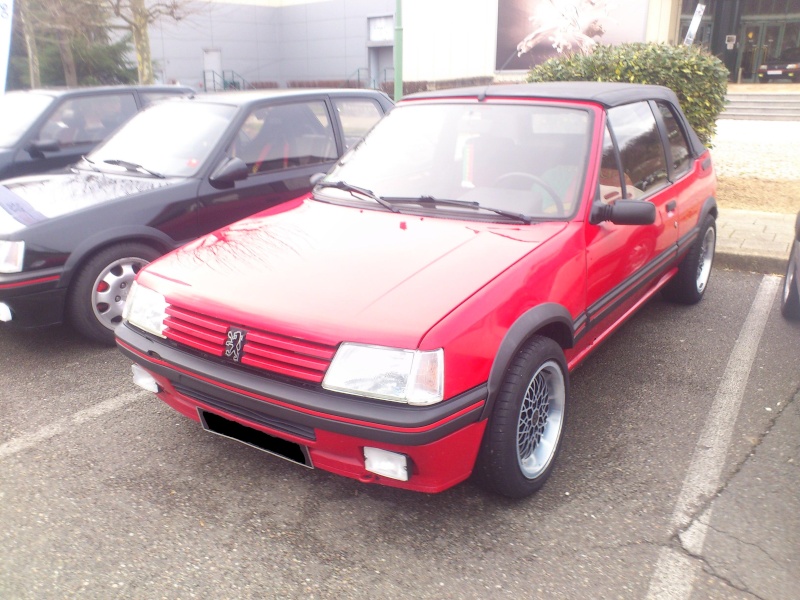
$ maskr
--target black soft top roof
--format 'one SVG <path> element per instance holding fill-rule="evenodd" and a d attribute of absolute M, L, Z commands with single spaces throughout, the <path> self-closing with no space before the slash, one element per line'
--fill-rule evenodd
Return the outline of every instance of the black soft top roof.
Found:
<path fill-rule="evenodd" d="M 272 88 L 268 89 L 214 92 L 198 94 L 190 101 L 216 103 L 243 106 L 269 99 L 278 99 L 312 97 L 316 97 L 325 95 L 335 97 L 339 96 L 350 97 L 354 96 L 373 98 L 386 104 L 391 104 L 391 99 L 383 92 L 376 90 L 360 88 Z"/>
<path fill-rule="evenodd" d="M 556 82 L 494 85 L 440 90 L 415 94 L 406 97 L 402 100 L 440 99 L 451 98 L 476 98 L 480 99 L 503 98 L 533 98 L 542 99 L 584 101 L 598 104 L 606 108 L 610 108 L 639 101 L 652 100 L 662 100 L 670 103 L 676 108 L 689 136 L 695 155 L 700 155 L 705 151 L 705 147 L 689 124 L 681 109 L 677 96 L 671 89 L 662 86 L 611 82 L 595 82 L 577 81 L 575 82 Z"/>
<path fill-rule="evenodd" d="M 677 98 L 672 90 L 662 86 L 608 82 L 593 82 L 578 81 L 574 82 L 557 82 L 514 84 L 507 84 L 450 89 L 419 93 L 406 97 L 410 99 L 456 97 L 471 97 L 488 98 L 511 97 L 588 101 L 600 104 L 608 108 L 632 102 L 650 99 L 663 99 L 678 105 Z"/>

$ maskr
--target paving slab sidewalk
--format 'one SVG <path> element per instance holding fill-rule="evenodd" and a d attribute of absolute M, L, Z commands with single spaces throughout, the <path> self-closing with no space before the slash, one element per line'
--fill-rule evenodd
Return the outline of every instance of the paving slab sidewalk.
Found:
<path fill-rule="evenodd" d="M 717 223 L 717 239 L 715 265 L 724 268 L 783 275 L 785 271 L 794 235 L 796 215 L 730 209 L 720 208 Z"/>
<path fill-rule="evenodd" d="M 733 177 L 769 180 L 800 180 L 800 121 L 766 121 L 719 119 L 711 153 L 718 177 Z M 795 219 L 800 207 L 800 198 L 797 198 L 796 210 L 791 214 L 728 209 L 724 207 L 724 199 L 720 199 L 721 204 L 717 226 L 717 241 L 715 265 L 719 267 L 773 274 L 784 274 L 794 233 Z M 778 93 L 788 86 L 765 86 Z"/>

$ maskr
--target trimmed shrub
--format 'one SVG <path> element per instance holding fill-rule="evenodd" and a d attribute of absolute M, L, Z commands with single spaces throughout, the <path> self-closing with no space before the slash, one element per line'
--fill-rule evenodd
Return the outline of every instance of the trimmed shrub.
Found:
<path fill-rule="evenodd" d="M 716 127 L 716 120 L 724 108 L 729 74 L 721 60 L 696 47 L 649 43 L 630 43 L 613 46 L 607 45 L 596 46 L 590 55 L 577 54 L 560 56 L 549 60 L 533 68 L 526 79 L 530 82 L 561 81 L 606 81 L 661 85 L 674 91 L 688 120 L 702 141 L 708 145 L 713 137 Z"/>

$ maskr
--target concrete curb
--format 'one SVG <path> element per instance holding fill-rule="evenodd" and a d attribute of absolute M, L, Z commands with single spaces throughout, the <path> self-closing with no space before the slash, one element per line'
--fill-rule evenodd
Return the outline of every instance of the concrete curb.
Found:
<path fill-rule="evenodd" d="M 781 275 L 785 274 L 786 266 L 794 237 L 795 215 L 720 208 L 717 224 L 717 237 L 715 266 L 729 269 Z"/>
<path fill-rule="evenodd" d="M 749 253 L 741 253 L 718 249 L 715 254 L 713 266 L 718 268 L 767 274 L 783 275 L 785 274 L 788 257 L 782 258 L 772 255 L 762 255 L 751 252 Z"/>

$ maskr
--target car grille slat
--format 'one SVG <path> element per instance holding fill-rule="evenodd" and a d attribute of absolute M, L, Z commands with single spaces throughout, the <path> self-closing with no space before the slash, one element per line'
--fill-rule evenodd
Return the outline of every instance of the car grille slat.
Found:
<path fill-rule="evenodd" d="M 291 377 L 317 382 L 321 382 L 324 376 L 324 371 L 320 372 L 311 371 L 283 363 L 263 359 L 250 355 L 245 355 L 242 359 L 242 364 L 249 365 L 263 370 L 270 371 Z"/>
<path fill-rule="evenodd" d="M 224 335 L 227 331 L 228 325 L 223 321 L 206 316 L 196 312 L 180 308 L 173 305 L 169 305 L 166 310 L 167 315 L 173 317 L 179 321 L 194 325 L 204 330 L 220 333 Z"/>
<path fill-rule="evenodd" d="M 166 311 L 168 316 L 165 320 L 164 337 L 174 342 L 214 356 L 224 357 L 229 327 L 246 330 L 246 340 L 242 348 L 241 364 L 264 371 L 316 383 L 321 382 L 336 351 L 336 346 L 330 346 L 259 330 L 249 329 L 245 326 L 230 323 L 181 307 L 170 305 Z M 239 364 L 231 360 L 230 365 Z"/>

